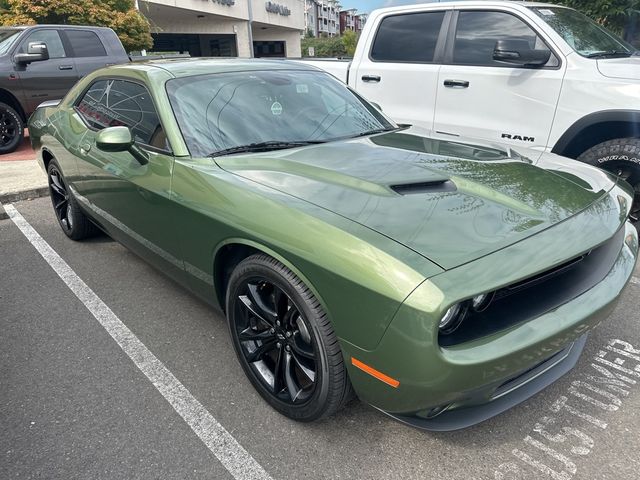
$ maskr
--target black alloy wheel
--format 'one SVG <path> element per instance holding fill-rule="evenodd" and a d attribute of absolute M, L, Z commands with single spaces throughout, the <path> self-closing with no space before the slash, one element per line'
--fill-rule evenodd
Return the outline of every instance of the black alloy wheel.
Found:
<path fill-rule="evenodd" d="M 226 309 L 230 331 L 236 353 L 247 376 L 260 395 L 279 412 L 297 421 L 312 421 L 333 414 L 352 397 L 352 391 L 336 336 L 324 311 L 312 292 L 299 278 L 283 265 L 267 255 L 256 254 L 242 261 L 232 272 L 227 290 Z"/>
<path fill-rule="evenodd" d="M 56 160 L 51 160 L 47 168 L 48 183 L 50 196 L 56 218 L 64 233 L 70 238 L 74 240 L 80 240 L 91 236 L 96 233 L 97 228 L 85 215 L 80 209 L 75 199 L 69 190 L 66 181 Z"/>
<path fill-rule="evenodd" d="M 50 166 L 48 173 L 48 179 L 50 194 L 56 217 L 60 225 L 65 232 L 66 233 L 72 230 L 73 225 L 73 221 L 70 209 L 69 196 L 66 185 L 60 172 L 56 164 Z"/>
<path fill-rule="evenodd" d="M 239 301 L 235 302 L 236 314 L 235 329 L 245 358 L 247 362 L 274 397 L 287 404 L 294 405 L 303 403 L 311 397 L 316 386 L 317 368 L 317 353 L 312 341 L 309 328 L 306 324 L 299 309 L 281 288 L 263 278 L 255 277 L 246 280 L 244 287 L 238 294 Z"/>
<path fill-rule="evenodd" d="M 22 141 L 24 133 L 24 126 L 21 118 L 15 110 L 8 105 L 0 102 L 0 154 L 3 154 L 12 152 L 19 146 Z"/>

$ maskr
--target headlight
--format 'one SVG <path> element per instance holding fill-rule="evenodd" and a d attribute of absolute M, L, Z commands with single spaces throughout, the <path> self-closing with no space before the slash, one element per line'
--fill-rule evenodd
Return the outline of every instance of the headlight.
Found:
<path fill-rule="evenodd" d="M 471 302 L 472 307 L 475 311 L 480 312 L 484 311 L 489 305 L 493 299 L 495 292 L 491 292 L 489 293 L 481 294 L 474 297 Z"/>
<path fill-rule="evenodd" d="M 447 310 L 442 318 L 439 323 L 440 333 L 445 334 L 449 334 L 456 330 L 461 323 L 467 310 L 463 306 L 461 303 L 454 305 Z"/>

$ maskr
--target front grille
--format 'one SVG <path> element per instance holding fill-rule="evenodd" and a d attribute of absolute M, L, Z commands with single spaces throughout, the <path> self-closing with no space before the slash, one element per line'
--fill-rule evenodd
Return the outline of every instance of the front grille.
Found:
<path fill-rule="evenodd" d="M 439 344 L 444 347 L 456 345 L 490 335 L 523 322 L 532 320 L 570 301 L 592 288 L 606 277 L 618 257 L 624 238 L 624 231 L 622 227 L 612 238 L 597 247 L 555 267 L 497 290 L 493 300 L 487 309 L 481 312 L 469 311 L 460 327 L 453 333 L 439 336 Z"/>

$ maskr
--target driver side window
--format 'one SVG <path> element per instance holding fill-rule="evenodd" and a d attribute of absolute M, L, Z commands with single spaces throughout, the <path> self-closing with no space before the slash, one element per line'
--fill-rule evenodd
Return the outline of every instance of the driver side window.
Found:
<path fill-rule="evenodd" d="M 51 29 L 45 29 L 43 30 L 36 30 L 27 37 L 20 46 L 16 53 L 27 53 L 27 48 L 30 42 L 44 42 L 47 46 L 49 54 L 49 58 L 63 58 L 67 56 L 58 31 Z"/>
<path fill-rule="evenodd" d="M 76 109 L 90 127 L 97 130 L 115 126 L 126 126 L 130 128 L 135 141 L 141 144 L 166 151 L 170 150 L 168 141 L 162 127 L 156 110 L 148 90 L 140 84 L 123 80 L 104 79 L 94 82 L 81 99 Z"/>
<path fill-rule="evenodd" d="M 506 67 L 504 64 L 493 59 L 493 51 L 498 40 L 521 40 L 526 41 L 531 49 L 540 50 L 550 50 L 533 29 L 520 19 L 510 13 L 493 11 L 460 11 L 456 28 L 453 58 L 453 63 L 463 65 Z M 552 53 L 547 66 L 554 67 L 559 65 L 558 61 Z"/>

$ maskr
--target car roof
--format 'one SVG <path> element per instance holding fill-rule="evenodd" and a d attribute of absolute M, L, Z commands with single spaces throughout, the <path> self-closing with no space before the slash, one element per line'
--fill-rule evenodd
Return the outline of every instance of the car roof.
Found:
<path fill-rule="evenodd" d="M 376 12 L 385 13 L 398 12 L 398 13 L 406 11 L 410 9 L 419 9 L 423 8 L 434 9 L 457 9 L 461 7 L 478 7 L 507 6 L 562 8 L 568 8 L 568 7 L 556 4 L 541 2 L 506 0 L 459 0 L 455 1 L 450 1 L 439 3 L 432 2 L 428 3 L 388 7 L 376 10 Z"/>
<path fill-rule="evenodd" d="M 41 28 L 46 27 L 46 28 L 69 29 L 78 29 L 107 30 L 111 29 L 108 27 L 104 27 L 88 25 L 78 25 L 56 24 L 35 24 L 33 25 L 28 25 L 4 26 L 0 27 L 0 30 L 23 30 L 37 28 Z"/>
<path fill-rule="evenodd" d="M 226 58 L 181 58 L 179 59 L 162 59 L 145 62 L 138 62 L 110 67 L 111 71 L 123 69 L 128 70 L 148 70 L 159 68 L 165 70 L 175 77 L 184 77 L 207 74 L 249 71 L 259 71 L 293 70 L 320 71 L 320 69 L 297 62 L 283 59 L 279 60 Z"/>

